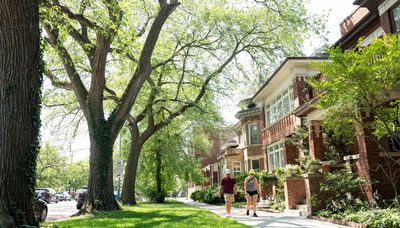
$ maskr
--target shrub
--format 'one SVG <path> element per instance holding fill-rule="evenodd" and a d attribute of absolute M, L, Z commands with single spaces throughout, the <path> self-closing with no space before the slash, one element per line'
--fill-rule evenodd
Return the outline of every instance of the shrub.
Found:
<path fill-rule="evenodd" d="M 159 202 L 163 200 L 168 195 L 165 191 L 159 192 L 158 192 L 155 190 L 150 190 L 150 189 L 144 193 L 144 196 L 150 200 L 150 201 L 155 202 Z"/>
<path fill-rule="evenodd" d="M 210 204 L 217 204 L 223 202 L 222 197 L 219 197 L 219 190 L 218 186 L 213 186 L 215 187 L 209 187 L 202 190 L 199 190 L 192 193 L 191 197 L 194 201 L 203 202 Z"/>
<path fill-rule="evenodd" d="M 238 202 L 246 202 L 245 193 L 245 191 L 241 189 L 238 189 L 235 196 L 235 201 Z"/>
<path fill-rule="evenodd" d="M 353 197 L 357 195 L 356 193 L 367 184 L 366 178 L 361 177 L 356 174 L 352 173 L 348 173 L 348 172 L 344 170 L 340 170 L 333 173 L 328 173 L 324 178 L 320 185 L 321 191 L 329 191 L 335 193 L 335 199 L 347 199 L 346 195 L 350 194 Z"/>
<path fill-rule="evenodd" d="M 304 172 L 299 165 L 295 165 L 289 164 L 284 167 L 285 175 L 286 177 L 299 176 L 300 176 L 305 173 Z"/>
<path fill-rule="evenodd" d="M 388 208 L 386 209 L 367 209 L 355 211 L 351 210 L 347 210 L 341 213 L 334 214 L 327 210 L 322 210 L 317 213 L 318 217 L 319 216 L 337 219 L 342 219 L 347 221 L 351 221 L 359 223 L 364 224 L 368 227 L 375 228 L 379 228 L 383 227 L 388 228 L 393 228 L 400 227 L 400 210 L 396 208 Z"/>
<path fill-rule="evenodd" d="M 321 161 L 317 159 L 315 160 L 310 160 L 312 159 L 308 160 L 304 168 L 306 172 L 311 173 L 315 172 L 314 171 L 314 166 L 319 165 L 317 166 L 321 166 Z"/>
<path fill-rule="evenodd" d="M 216 186 L 212 187 L 209 187 L 204 190 L 205 193 L 204 194 L 202 201 L 209 204 L 217 204 L 222 202 L 222 198 L 220 197 L 219 196 L 219 188 Z"/>
<path fill-rule="evenodd" d="M 286 205 L 285 206 L 285 201 L 281 201 L 280 200 L 273 202 L 270 206 L 270 208 L 274 210 L 281 211 L 281 212 L 285 209 Z"/>
<path fill-rule="evenodd" d="M 203 202 L 204 197 L 205 193 L 205 190 L 198 190 L 194 192 L 191 195 L 191 197 L 194 201 Z"/>

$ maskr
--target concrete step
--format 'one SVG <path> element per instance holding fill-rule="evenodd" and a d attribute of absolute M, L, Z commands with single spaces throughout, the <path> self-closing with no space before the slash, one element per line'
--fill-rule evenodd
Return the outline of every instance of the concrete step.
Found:
<path fill-rule="evenodd" d="M 296 205 L 296 209 L 300 211 L 308 211 L 308 205 L 304 204 L 302 205 Z"/>
<path fill-rule="evenodd" d="M 285 209 L 284 212 L 284 214 L 291 216 L 296 216 L 307 217 L 309 214 L 309 212 L 305 211 L 298 210 L 292 209 Z"/>

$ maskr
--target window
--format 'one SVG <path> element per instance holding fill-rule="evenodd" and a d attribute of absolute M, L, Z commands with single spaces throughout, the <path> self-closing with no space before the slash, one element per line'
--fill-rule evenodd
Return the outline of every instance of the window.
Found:
<path fill-rule="evenodd" d="M 249 131 L 249 137 L 250 143 L 251 145 L 255 144 L 259 144 L 258 135 L 258 129 L 257 124 L 250 124 L 248 125 Z"/>
<path fill-rule="evenodd" d="M 240 173 L 241 171 L 241 166 L 240 168 L 241 164 L 240 161 L 234 161 L 233 164 L 233 174 L 235 175 Z"/>
<path fill-rule="evenodd" d="M 282 142 L 278 142 L 267 147 L 268 159 L 268 170 L 271 171 L 272 171 L 279 167 L 283 167 L 284 166 L 283 149 L 283 144 Z"/>
<path fill-rule="evenodd" d="M 260 169 L 260 161 L 258 158 L 257 160 L 253 160 L 251 161 L 252 169 L 259 171 Z"/>
<path fill-rule="evenodd" d="M 392 20 L 394 32 L 400 34 L 400 6 L 399 4 L 393 8 L 392 13 Z"/>
<path fill-rule="evenodd" d="M 390 151 L 388 152 L 400 152 L 400 138 L 398 138 L 390 137 L 389 140 L 389 147 Z"/>
<path fill-rule="evenodd" d="M 293 90 L 292 86 L 289 86 L 289 87 L 276 97 L 269 103 L 266 106 L 265 117 L 267 125 L 273 124 L 274 123 L 289 112 L 293 110 L 294 106 L 293 99 Z"/>

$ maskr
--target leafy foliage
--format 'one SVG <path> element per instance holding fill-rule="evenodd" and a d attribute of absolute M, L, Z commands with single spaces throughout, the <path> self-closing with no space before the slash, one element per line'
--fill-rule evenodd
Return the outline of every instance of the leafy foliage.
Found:
<path fill-rule="evenodd" d="M 182 183 L 187 183 L 190 179 L 194 182 L 199 182 L 203 179 L 199 162 L 194 158 L 188 155 L 185 150 L 185 143 L 180 130 L 185 126 L 177 122 L 176 123 L 162 130 L 151 138 L 149 140 L 145 145 L 142 152 L 139 163 L 138 179 L 137 186 L 138 190 L 151 199 L 154 200 L 162 195 L 166 196 L 168 192 L 174 191 L 180 188 L 184 187 L 179 185 L 179 180 L 182 180 Z M 156 191 L 156 150 L 158 150 L 162 156 L 161 165 L 162 193 Z"/>
<path fill-rule="evenodd" d="M 347 210 L 342 213 L 336 214 L 326 210 L 322 210 L 318 212 L 318 216 L 326 217 L 343 220 L 347 221 L 351 221 L 363 224 L 368 227 L 377 228 L 383 227 L 394 228 L 400 226 L 400 210 L 395 208 L 379 209 L 369 208 L 367 207 L 357 211 L 351 210 Z"/>
<path fill-rule="evenodd" d="M 45 187 L 49 187 L 53 188 L 58 191 L 72 190 L 80 188 L 83 186 L 87 186 L 89 165 L 88 162 L 82 161 L 70 164 L 68 162 L 68 157 L 60 155 L 56 147 L 55 147 L 50 144 L 45 144 L 45 146 L 41 148 L 38 158 L 37 169 L 37 179 L 36 186 L 44 188 Z"/>
<path fill-rule="evenodd" d="M 341 170 L 333 173 L 327 173 L 324 177 L 323 181 L 320 183 L 320 187 L 321 191 L 325 191 L 333 195 L 326 203 L 326 209 L 333 213 L 338 213 L 342 212 L 346 210 L 358 210 L 365 207 L 371 206 L 357 197 L 362 197 L 361 193 L 366 186 L 367 182 L 364 178 L 357 175 L 353 173 L 349 173 L 345 170 Z"/>
<path fill-rule="evenodd" d="M 336 198 L 341 198 L 346 197 L 346 194 L 350 194 L 353 196 L 357 196 L 357 191 L 358 193 L 360 189 L 368 183 L 364 178 L 359 176 L 355 173 L 350 173 L 345 170 L 341 170 L 333 173 L 327 173 L 324 177 L 323 181 L 321 183 L 321 191 L 329 191 L 335 193 Z"/>
<path fill-rule="evenodd" d="M 304 125 L 303 124 L 295 128 L 292 135 L 287 141 L 290 145 L 292 145 L 299 149 L 305 156 L 309 155 L 309 144 L 308 142 L 309 132 L 308 128 Z"/>

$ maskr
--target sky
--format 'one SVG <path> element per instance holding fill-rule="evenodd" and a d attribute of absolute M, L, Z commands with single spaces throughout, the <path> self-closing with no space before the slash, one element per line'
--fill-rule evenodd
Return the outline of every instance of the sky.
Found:
<path fill-rule="evenodd" d="M 307 8 L 311 13 L 318 14 L 329 15 L 327 19 L 326 30 L 329 31 L 328 38 L 328 43 L 331 44 L 335 43 L 340 37 L 339 23 L 349 15 L 356 9 L 356 6 L 352 5 L 353 0 L 308 0 Z M 60 149 L 64 152 L 63 154 L 68 156 L 73 155 L 73 161 L 75 162 L 81 160 L 87 160 L 89 156 L 89 141 L 88 132 L 85 130 L 87 126 L 83 126 L 78 137 L 76 139 L 65 142 L 60 141 L 60 137 L 55 137 L 55 133 L 48 130 L 42 129 L 42 138 L 44 142 L 50 142 L 57 145 L 65 145 Z M 234 116 L 239 109 L 237 106 L 239 100 L 246 97 L 227 100 L 221 106 L 221 113 L 226 121 L 232 124 L 238 121 Z M 306 42 L 304 51 L 306 55 L 311 55 L 314 50 L 322 45 L 321 41 L 314 38 L 309 40 Z"/>

